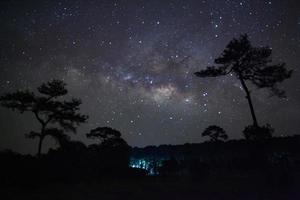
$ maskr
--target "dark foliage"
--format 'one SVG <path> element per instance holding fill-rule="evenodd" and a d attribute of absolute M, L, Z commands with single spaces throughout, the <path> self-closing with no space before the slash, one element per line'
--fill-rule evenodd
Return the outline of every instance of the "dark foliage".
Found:
<path fill-rule="evenodd" d="M 267 124 L 264 126 L 259 126 L 249 125 L 245 128 L 243 132 L 246 139 L 251 140 L 259 140 L 270 139 L 272 137 L 274 130 L 270 125 L 271 124 Z"/>
<path fill-rule="evenodd" d="M 195 75 L 202 78 L 209 77 L 214 77 L 226 75 L 230 74 L 235 76 L 240 81 L 243 88 L 246 94 L 246 97 L 248 101 L 253 121 L 253 125 L 258 126 L 257 119 L 254 110 L 253 104 L 251 99 L 250 92 L 246 83 L 247 81 L 250 82 L 258 88 L 266 88 L 270 90 L 272 95 L 275 95 L 281 97 L 285 97 L 285 92 L 281 89 L 278 88 L 278 84 L 286 79 L 290 78 L 292 74 L 292 70 L 286 69 L 285 63 L 281 63 L 273 64 L 271 59 L 272 51 L 271 47 L 253 47 L 249 40 L 247 34 L 239 36 L 241 38 L 231 40 L 223 52 L 220 57 L 216 58 L 215 61 L 216 66 L 209 66 L 205 69 L 195 73 Z"/>
<path fill-rule="evenodd" d="M 86 134 L 87 138 L 98 139 L 103 147 L 117 147 L 128 146 L 128 145 L 124 139 L 122 139 L 121 134 L 118 130 L 113 129 L 109 127 L 100 127 L 93 129 L 88 133 Z"/>
<path fill-rule="evenodd" d="M 86 134 L 87 138 L 97 139 L 102 143 L 106 142 L 110 140 L 115 140 L 121 138 L 121 133 L 118 131 L 109 127 L 98 127 L 96 128 L 91 130 L 90 133 Z"/>
<path fill-rule="evenodd" d="M 25 135 L 29 138 L 39 138 L 38 155 L 39 157 L 41 155 L 42 145 L 43 141 L 46 136 L 50 136 L 54 138 L 58 141 L 65 140 L 69 137 L 65 135 L 63 131 L 67 131 L 76 132 L 76 126 L 87 121 L 87 116 L 83 115 L 78 112 L 81 102 L 79 99 L 63 100 L 58 98 L 67 94 L 66 84 L 62 81 L 58 80 L 53 80 L 49 82 L 43 83 L 38 89 L 39 95 L 34 94 L 34 93 L 27 90 L 4 94 L 4 95 L 0 97 L 0 101 L 1 105 L 10 109 L 19 111 L 21 113 L 25 112 L 29 112 L 33 113 L 37 120 L 41 125 L 41 129 L 39 132 L 33 131 Z"/>
<path fill-rule="evenodd" d="M 207 127 L 202 134 L 202 136 L 209 136 L 211 140 L 211 141 L 215 141 L 226 140 L 228 139 L 228 136 L 223 128 L 220 127 L 215 125 L 210 125 L 212 126 Z"/>
<path fill-rule="evenodd" d="M 125 178 L 129 176 L 135 176 L 140 175 L 143 173 L 129 168 L 129 157 L 131 148 L 126 144 L 116 146 L 116 145 L 109 146 L 100 144 L 91 145 L 87 147 L 86 145 L 79 141 L 73 141 L 68 138 L 63 137 L 58 140 L 61 146 L 57 149 L 50 149 L 47 154 L 43 154 L 39 158 L 28 155 L 26 156 L 15 153 L 11 151 L 4 151 L 0 152 L 0 160 L 1 164 L 0 169 L 0 185 L 20 184 L 33 185 L 44 183 L 61 182 L 65 183 L 78 182 L 86 182 L 99 181 L 103 179 Z"/>
<path fill-rule="evenodd" d="M 122 171 L 128 168 L 129 164 L 129 156 L 131 148 L 121 136 L 121 133 L 117 130 L 113 129 L 109 127 L 100 127 L 93 129 L 86 135 L 88 138 L 97 139 L 101 142 L 100 143 L 91 145 L 89 147 L 92 156 L 93 156 L 97 166 L 102 169 L 101 171 L 106 173 L 108 171 Z M 119 170 L 113 170 L 117 168 Z"/>
<path fill-rule="evenodd" d="M 159 174 L 163 176 L 172 176 L 176 175 L 177 172 L 179 168 L 179 165 L 177 161 L 174 157 L 169 158 L 171 159 L 165 160 L 164 160 L 158 170 Z"/>
<path fill-rule="evenodd" d="M 155 157 L 159 166 L 158 175 L 163 177 L 168 176 L 173 176 L 189 178 L 201 181 L 208 180 L 212 180 L 218 177 L 226 177 L 229 179 L 243 177 L 254 182 L 250 183 L 255 185 L 255 181 L 264 181 L 265 184 L 275 186 L 292 184 L 295 176 L 299 173 L 300 159 L 300 152 L 298 147 L 300 143 L 299 135 L 291 137 L 286 137 L 278 138 L 274 137 L 266 140 L 231 140 L 224 142 L 207 142 L 200 144 L 170 145 L 163 145 L 156 147 L 153 146 L 144 148 L 134 148 L 132 152 L 132 159 L 150 161 Z"/>
<path fill-rule="evenodd" d="M 38 191 L 51 193 L 59 188 L 71 187 L 66 192 L 66 196 L 87 186 L 86 192 L 93 192 L 98 191 L 102 195 L 108 188 L 114 193 L 126 194 L 124 189 L 133 184 L 133 193 L 147 183 L 148 191 L 167 191 L 166 196 L 173 187 L 175 192 L 184 186 L 184 197 L 204 187 L 201 193 L 208 190 L 213 194 L 217 191 L 223 191 L 227 188 L 232 188 L 232 192 L 244 193 L 246 190 L 252 194 L 258 188 L 263 189 L 263 194 L 267 191 L 272 194 L 276 191 L 281 194 L 286 191 L 293 191 L 299 184 L 300 153 L 299 148 L 300 141 L 299 136 L 280 138 L 272 138 L 268 140 L 253 141 L 247 140 L 230 141 L 218 143 L 214 142 L 207 142 L 200 144 L 170 145 L 162 145 L 158 147 L 134 148 L 130 158 L 150 158 L 163 159 L 158 169 L 159 175 L 154 177 L 146 176 L 145 170 L 129 168 L 127 161 L 122 163 L 126 159 L 119 159 L 118 154 L 114 154 L 110 151 L 104 151 L 100 144 L 87 146 L 80 142 L 67 140 L 57 149 L 50 149 L 48 153 L 39 158 L 15 153 L 11 151 L 0 151 L 0 188 L 13 188 L 7 199 L 13 199 L 14 194 L 23 190 L 28 192 L 29 188 L 34 195 Z M 158 184 L 159 190 L 154 190 L 154 184 Z"/>

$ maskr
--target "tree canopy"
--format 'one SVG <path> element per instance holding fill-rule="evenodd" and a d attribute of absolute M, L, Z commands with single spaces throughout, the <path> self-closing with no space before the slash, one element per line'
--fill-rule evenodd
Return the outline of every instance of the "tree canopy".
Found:
<path fill-rule="evenodd" d="M 201 78 L 222 76 L 230 74 L 236 77 L 240 81 L 243 88 L 246 94 L 246 98 L 248 101 L 254 126 L 258 127 L 258 124 L 253 105 L 250 93 L 252 92 L 248 89 L 247 82 L 250 82 L 258 88 L 264 88 L 268 89 L 271 93 L 271 95 L 275 95 L 279 97 L 285 97 L 285 91 L 279 88 L 277 84 L 291 77 L 292 73 L 292 70 L 287 69 L 285 63 L 272 63 L 272 50 L 269 46 L 263 47 L 253 47 L 246 33 L 237 39 L 235 38 L 229 42 L 222 54 L 217 58 L 215 60 L 215 65 L 206 67 L 207 68 L 194 73 L 196 76 Z"/>
<path fill-rule="evenodd" d="M 220 127 L 215 125 L 210 125 L 212 126 L 207 127 L 202 134 L 202 136 L 209 136 L 211 140 L 212 141 L 227 140 L 228 138 L 228 136 L 223 128 Z"/>
<path fill-rule="evenodd" d="M 60 98 L 68 93 L 68 90 L 66 89 L 66 85 L 62 80 L 53 80 L 43 84 L 37 88 L 39 93 L 40 94 L 36 94 L 28 90 L 20 90 L 15 92 L 3 94 L 0 98 L 1 105 L 10 109 L 19 111 L 20 113 L 29 112 L 33 113 L 38 122 L 41 124 L 41 129 L 39 132 L 33 131 L 25 135 L 29 138 L 39 138 L 38 156 L 40 156 L 41 152 L 42 145 L 43 139 L 47 136 L 51 136 L 58 140 L 65 139 L 69 138 L 64 134 L 64 131 L 70 131 L 74 133 L 76 132 L 76 127 L 80 124 L 86 122 L 88 116 L 79 113 L 79 107 L 82 100 L 73 98 L 70 100 L 64 100 Z"/>
<path fill-rule="evenodd" d="M 121 133 L 117 130 L 113 129 L 109 127 L 98 127 L 94 129 L 93 129 L 88 133 L 86 134 L 87 138 L 98 139 L 100 142 L 102 146 L 112 147 L 121 146 L 128 146 L 125 140 L 121 138 Z"/>
<path fill-rule="evenodd" d="M 278 89 L 278 84 L 286 79 L 291 77 L 292 70 L 286 69 L 286 63 L 279 63 L 273 64 L 271 56 L 272 54 L 272 48 L 267 46 L 263 47 L 254 47 L 249 40 L 248 35 L 244 34 L 237 39 L 235 38 L 228 44 L 223 52 L 219 57 L 215 59 L 216 66 L 209 66 L 205 69 L 195 73 L 196 76 L 201 77 L 213 77 L 231 74 L 233 74 L 239 79 L 249 81 L 259 88 L 268 88 L 275 95 L 282 97 L 286 94 L 282 89 Z"/>

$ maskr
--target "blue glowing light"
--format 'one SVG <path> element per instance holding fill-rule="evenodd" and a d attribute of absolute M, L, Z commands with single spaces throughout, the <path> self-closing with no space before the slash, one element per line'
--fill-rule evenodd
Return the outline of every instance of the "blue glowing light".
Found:
<path fill-rule="evenodd" d="M 156 175 L 158 174 L 158 170 L 157 170 L 160 165 L 161 165 L 161 161 L 156 161 L 149 159 L 136 159 L 132 158 L 130 161 L 130 162 L 129 166 L 133 168 L 141 169 L 146 170 L 148 175 Z"/>

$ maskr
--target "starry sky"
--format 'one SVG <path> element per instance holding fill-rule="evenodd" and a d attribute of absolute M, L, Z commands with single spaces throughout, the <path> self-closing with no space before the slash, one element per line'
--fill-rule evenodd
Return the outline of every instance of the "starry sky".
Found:
<path fill-rule="evenodd" d="M 241 138 L 244 127 L 252 123 L 249 108 L 240 84 L 233 76 L 201 79 L 192 74 L 213 64 L 214 58 L 219 55 L 230 40 L 244 33 L 248 34 L 254 46 L 262 46 L 269 45 L 273 50 L 273 61 L 285 61 L 290 69 L 294 70 L 293 77 L 280 85 L 287 91 L 287 99 L 270 98 L 268 91 L 250 87 L 258 119 L 260 124 L 269 123 L 275 128 L 275 136 L 299 134 L 300 126 L 300 86 L 299 82 L 300 48 L 300 2 L 296 0 L 184 0 L 101 0 L 81 0 L 41 1 L 1 0 L 0 5 L 0 93 L 9 92 L 27 88 L 33 90 L 42 83 L 54 78 L 66 81 L 70 96 L 82 98 L 81 112 L 90 116 L 88 122 L 77 129 L 78 133 L 72 137 L 88 144 L 92 142 L 84 136 L 89 130 L 98 126 L 109 126 L 119 130 L 130 145 L 142 147 L 148 145 L 194 143 L 204 141 L 200 134 L 206 127 L 213 124 L 223 127 L 231 138 Z M 39 126 L 31 114 L 20 114 L 0 107 L 0 149 L 9 148 L 19 152 L 32 153 L 36 152 L 36 140 L 25 139 L 24 134 L 33 129 L 38 130 Z M 44 149 L 56 145 L 53 140 L 48 139 Z"/>

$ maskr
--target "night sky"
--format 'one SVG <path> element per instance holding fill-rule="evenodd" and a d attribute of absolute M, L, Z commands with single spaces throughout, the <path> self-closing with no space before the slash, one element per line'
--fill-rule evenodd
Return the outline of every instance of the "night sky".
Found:
<path fill-rule="evenodd" d="M 249 107 L 239 81 L 232 77 L 225 77 L 201 79 L 194 76 L 193 73 L 213 64 L 214 58 L 218 56 L 232 38 L 247 32 L 254 46 L 269 45 L 273 50 L 273 60 L 278 62 L 283 61 L 287 62 L 287 67 L 294 70 L 293 77 L 280 85 L 286 90 L 287 99 L 270 98 L 267 90 L 259 90 L 250 86 L 259 124 L 270 123 L 275 129 L 275 136 L 299 134 L 300 128 L 300 76 L 298 72 L 300 61 L 300 0 L 276 0 L 272 1 L 254 0 L 205 0 L 170 0 L 84 1 L 11 1 L 1 0 L 0 5 L 0 94 L 27 88 L 34 90 L 40 84 L 53 78 L 66 81 L 70 96 L 82 98 L 81 112 L 90 116 L 87 124 L 82 124 L 74 138 L 88 144 L 92 142 L 84 136 L 89 130 L 98 126 L 109 126 L 119 130 L 127 142 L 133 146 L 144 146 L 148 145 L 194 143 L 204 141 L 201 134 L 205 127 L 214 124 L 224 127 L 230 138 L 241 138 L 244 127 L 252 123 Z M 30 113 L 21 115 L 2 107 L 0 107 L 0 149 L 8 148 L 25 153 L 36 153 L 37 140 L 26 139 L 23 135 L 33 129 L 38 130 L 39 125 Z M 48 139 L 44 148 L 55 145 L 54 140 Z"/>

